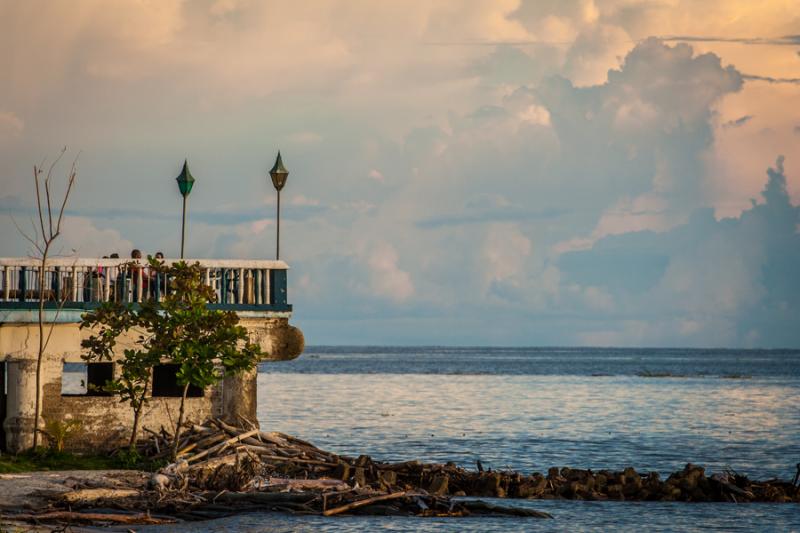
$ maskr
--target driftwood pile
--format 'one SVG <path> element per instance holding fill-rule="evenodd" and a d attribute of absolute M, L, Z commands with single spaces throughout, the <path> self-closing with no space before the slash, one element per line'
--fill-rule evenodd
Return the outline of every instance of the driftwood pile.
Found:
<path fill-rule="evenodd" d="M 707 476 L 703 468 L 692 464 L 662 480 L 658 473 L 641 474 L 630 468 L 620 471 L 551 468 L 546 475 L 538 473 L 526 476 L 515 472 L 484 470 L 480 464 L 475 472 L 450 464 L 426 464 L 415 461 L 393 463 L 376 461 L 368 456 L 348 457 L 324 451 L 307 442 L 282 433 L 261 431 L 255 427 L 236 427 L 216 418 L 203 425 L 188 426 L 179 446 L 178 459 L 134 487 L 84 487 L 57 496 L 47 518 L 79 523 L 164 523 L 175 520 L 201 520 L 250 511 L 273 511 L 331 516 L 345 513 L 352 514 L 435 516 L 464 516 L 478 514 L 542 517 L 550 515 L 529 509 L 491 505 L 472 498 L 477 497 L 546 499 L 715 502 L 800 502 L 800 485 L 777 480 L 758 482 L 733 472 Z M 141 449 L 159 457 L 168 453 L 170 436 L 164 432 L 152 433 Z M 119 514 L 107 513 L 114 508 Z"/>
<path fill-rule="evenodd" d="M 440 493 L 432 493 L 413 483 L 399 483 L 397 473 L 402 472 L 409 463 L 374 463 L 367 455 L 355 459 L 334 454 L 320 449 L 308 442 L 282 433 L 260 431 L 257 427 L 239 428 L 214 418 L 203 426 L 193 425 L 182 439 L 176 461 L 153 475 L 149 486 L 160 494 L 158 511 L 169 511 L 182 518 L 208 518 L 237 511 L 269 509 L 304 514 L 319 514 L 330 516 L 346 513 L 392 515 L 440 516 L 463 516 L 481 514 L 545 517 L 550 515 L 528 509 L 501 507 L 475 501 L 456 501 Z M 164 436 L 153 435 L 152 449 L 163 449 L 165 442 L 154 442 Z"/>

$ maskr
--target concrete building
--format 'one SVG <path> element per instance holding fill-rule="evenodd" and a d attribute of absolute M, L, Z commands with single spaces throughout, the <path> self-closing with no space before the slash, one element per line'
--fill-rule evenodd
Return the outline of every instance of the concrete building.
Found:
<path fill-rule="evenodd" d="M 65 444 L 69 450 L 107 450 L 127 441 L 134 415 L 129 405 L 103 393 L 90 385 L 101 385 L 119 370 L 114 362 L 84 364 L 81 342 L 91 332 L 80 328 L 82 314 L 108 300 L 136 303 L 146 298 L 161 298 L 167 282 L 150 272 L 146 264 L 130 267 L 127 259 L 58 258 L 48 261 L 43 294 L 38 294 L 39 266 L 34 259 L 0 259 L 0 391 L 0 449 L 15 453 L 32 447 L 35 424 L 42 428 L 48 420 L 79 420 L 79 429 L 74 438 Z M 211 307 L 234 310 L 254 341 L 260 344 L 269 361 L 289 360 L 298 357 L 305 345 L 302 332 L 288 323 L 293 309 L 287 299 L 287 264 L 281 261 L 186 260 L 191 263 L 198 261 L 203 269 L 206 283 L 216 290 L 217 302 Z M 237 420 L 240 416 L 256 423 L 256 370 L 247 374 L 226 377 L 219 385 L 208 390 L 191 390 L 187 403 L 187 419 L 199 422 L 212 415 Z M 163 426 L 171 431 L 178 414 L 181 391 L 176 382 L 174 365 L 165 364 L 154 367 L 150 399 L 142 416 L 142 427 L 157 431 Z M 41 384 L 42 418 L 35 422 L 36 372 L 39 340 L 38 311 L 40 295 L 45 299 L 46 313 L 45 337 L 50 336 L 42 363 Z M 115 360 L 119 358 L 132 339 L 120 339 Z M 71 379 L 72 390 L 64 382 L 65 368 Z"/>

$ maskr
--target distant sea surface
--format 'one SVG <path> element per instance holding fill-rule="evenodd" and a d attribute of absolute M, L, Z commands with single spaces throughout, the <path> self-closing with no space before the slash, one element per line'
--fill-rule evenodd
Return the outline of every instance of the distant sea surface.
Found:
<path fill-rule="evenodd" d="M 291 433 L 341 455 L 369 454 L 380 460 L 452 461 L 472 469 L 478 459 L 487 468 L 545 472 L 550 466 L 621 469 L 626 466 L 668 474 L 691 462 L 705 466 L 709 473 L 731 468 L 754 478 L 792 478 L 800 458 L 800 350 L 592 349 L 582 348 L 311 347 L 296 361 L 264 364 L 259 375 L 259 420 L 264 429 Z M 440 519 L 353 517 L 329 519 L 256 514 L 171 529 L 185 531 L 357 531 L 377 529 L 395 531 L 597 531 L 619 530 L 680 531 L 800 531 L 799 505 L 747 504 L 704 504 L 504 500 L 505 504 L 523 505 L 552 513 L 554 520 L 508 518 Z"/>

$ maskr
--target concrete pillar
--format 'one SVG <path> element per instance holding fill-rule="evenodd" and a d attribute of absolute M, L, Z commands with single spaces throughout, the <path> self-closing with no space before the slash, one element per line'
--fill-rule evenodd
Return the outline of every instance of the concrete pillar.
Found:
<path fill-rule="evenodd" d="M 222 409 L 223 417 L 233 423 L 239 424 L 243 418 L 258 426 L 257 411 L 257 367 L 250 371 L 228 376 L 223 379 L 222 390 Z"/>
<path fill-rule="evenodd" d="M 26 360 L 7 361 L 7 417 L 3 425 L 6 436 L 6 449 L 12 453 L 18 453 L 32 448 L 35 427 L 36 375 L 36 360 L 26 359 Z M 40 418 L 39 423 L 41 428 L 42 422 Z"/>

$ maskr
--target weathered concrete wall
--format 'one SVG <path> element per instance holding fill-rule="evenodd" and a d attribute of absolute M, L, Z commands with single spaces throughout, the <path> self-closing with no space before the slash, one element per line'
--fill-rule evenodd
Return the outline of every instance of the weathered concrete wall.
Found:
<path fill-rule="evenodd" d="M 301 330 L 289 324 L 288 318 L 281 317 L 273 318 L 252 317 L 244 315 L 240 317 L 240 324 L 248 329 L 252 342 L 257 342 L 268 355 L 264 360 L 273 361 L 282 361 L 295 359 L 301 354 L 304 348 L 304 337 Z"/>
<path fill-rule="evenodd" d="M 43 429 L 45 420 L 60 420 L 77 419 L 82 422 L 78 437 L 67 443 L 69 449 L 106 449 L 127 441 L 133 418 L 132 408 L 113 397 L 70 395 L 61 395 L 63 363 L 82 362 L 81 340 L 89 336 L 90 331 L 80 329 L 78 323 L 56 323 L 53 328 L 42 364 L 42 416 L 37 424 Z M 13 452 L 29 449 L 33 444 L 36 386 L 36 361 L 38 353 L 38 326 L 34 323 L 0 323 L 0 361 L 8 362 L 8 387 L 7 418 L 3 423 L 6 433 L 6 448 Z M 242 375 L 226 377 L 220 386 L 207 390 L 203 398 L 187 398 L 187 419 L 200 422 L 211 416 L 223 416 L 235 421 L 241 417 L 257 424 L 257 370 Z M 265 360 L 286 360 L 296 358 L 303 351 L 304 341 L 301 331 L 290 325 L 287 317 L 246 316 L 241 318 L 241 324 L 247 328 L 253 341 L 259 343 L 268 356 Z M 157 397 L 151 400 L 142 417 L 142 427 L 158 430 L 162 425 L 171 431 L 178 416 L 180 398 Z M 125 348 L 133 346 L 137 336 L 131 334 L 118 340 L 115 359 L 121 357 Z M 48 335 L 49 325 L 44 330 Z"/>
<path fill-rule="evenodd" d="M 69 449 L 77 451 L 98 450 L 107 450 L 127 443 L 133 426 L 133 409 L 126 403 L 121 403 L 117 398 L 105 396 L 61 395 L 61 376 L 44 386 L 43 420 L 79 420 L 81 429 L 66 445 Z M 162 426 L 171 432 L 179 416 L 180 398 L 151 396 L 143 411 L 140 432 L 147 428 L 158 432 Z M 187 421 L 200 423 L 212 416 L 216 417 L 222 415 L 221 389 L 217 387 L 205 391 L 205 396 L 200 398 L 186 398 L 185 415 Z"/>

